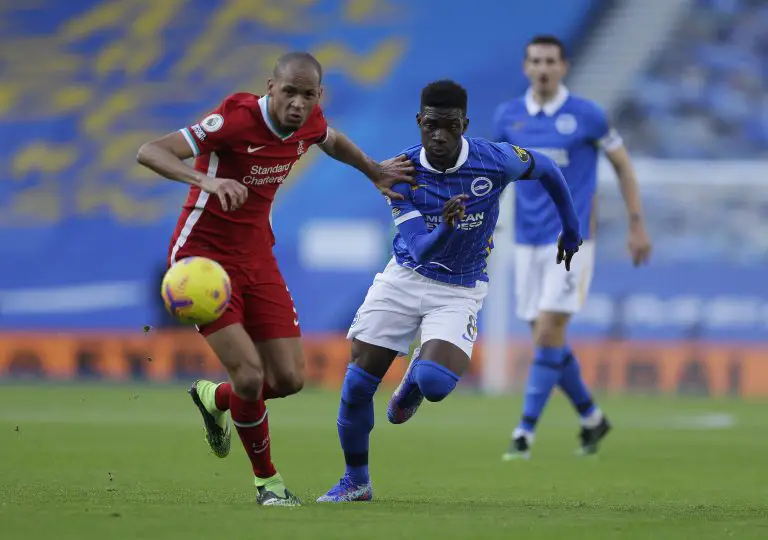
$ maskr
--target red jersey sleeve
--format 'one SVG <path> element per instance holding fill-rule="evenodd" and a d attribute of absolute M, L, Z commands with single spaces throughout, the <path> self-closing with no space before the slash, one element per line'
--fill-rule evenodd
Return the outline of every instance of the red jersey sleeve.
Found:
<path fill-rule="evenodd" d="M 253 97 L 248 94 L 233 94 L 225 99 L 218 107 L 198 123 L 184 128 L 180 130 L 190 146 L 195 157 L 229 147 L 242 137 L 242 133 L 247 126 L 252 114 L 247 101 Z"/>

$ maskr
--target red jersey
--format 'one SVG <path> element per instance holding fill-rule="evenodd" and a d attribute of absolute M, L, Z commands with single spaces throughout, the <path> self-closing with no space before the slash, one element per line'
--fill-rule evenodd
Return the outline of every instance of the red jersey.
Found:
<path fill-rule="evenodd" d="M 186 253 L 199 255 L 214 254 L 216 259 L 241 263 L 271 254 L 274 238 L 270 222 L 271 207 L 276 191 L 286 178 L 294 165 L 311 145 L 324 142 L 327 136 L 328 126 L 320 107 L 316 106 L 303 126 L 291 134 L 281 134 L 272 123 L 268 114 L 268 96 L 259 97 L 249 93 L 236 93 L 226 98 L 221 105 L 199 123 L 180 130 L 195 154 L 195 168 L 211 177 L 228 178 L 241 182 L 249 188 L 249 195 L 244 205 L 234 211 L 224 212 L 217 196 L 206 193 L 197 187 L 191 187 L 176 227 L 171 246 L 171 264 Z"/>

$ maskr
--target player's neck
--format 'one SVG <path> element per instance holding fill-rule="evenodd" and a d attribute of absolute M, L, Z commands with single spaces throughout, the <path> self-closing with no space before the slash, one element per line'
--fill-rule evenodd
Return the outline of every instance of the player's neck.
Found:
<path fill-rule="evenodd" d="M 550 92 L 548 91 L 540 91 L 534 90 L 532 94 L 533 100 L 538 104 L 542 106 L 553 101 L 557 95 L 559 89 L 556 89 Z"/>

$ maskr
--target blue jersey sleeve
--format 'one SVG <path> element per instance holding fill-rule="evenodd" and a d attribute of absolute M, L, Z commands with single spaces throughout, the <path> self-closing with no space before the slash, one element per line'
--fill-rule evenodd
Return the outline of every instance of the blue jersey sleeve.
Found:
<path fill-rule="evenodd" d="M 403 183 L 394 185 L 392 190 L 404 196 L 405 200 L 398 200 L 388 199 L 391 209 L 394 222 L 413 260 L 420 264 L 426 263 L 441 252 L 447 244 L 453 230 L 447 223 L 441 222 L 431 233 L 427 228 L 421 212 L 415 206 L 411 198 L 411 186 Z"/>
<path fill-rule="evenodd" d="M 505 143 L 495 145 L 501 150 L 503 158 L 506 175 L 506 180 L 505 185 L 520 179 L 525 179 L 529 178 L 534 166 L 534 162 L 531 158 L 530 153 L 526 150 L 517 146 Z"/>
<path fill-rule="evenodd" d="M 551 158 L 538 151 L 526 151 L 531 162 L 531 166 L 526 177 L 532 180 L 538 180 L 553 201 L 560 217 L 564 232 L 568 231 L 577 234 L 580 229 L 580 225 L 570 190 L 561 170 Z"/>
<path fill-rule="evenodd" d="M 418 218 L 423 219 L 420 211 L 414 206 L 412 198 L 412 191 L 410 185 L 406 183 L 400 183 L 392 187 L 393 191 L 403 196 L 404 200 L 397 200 L 387 197 L 387 201 L 391 208 L 392 217 L 396 226 L 398 226 L 402 223 L 411 219 Z"/>

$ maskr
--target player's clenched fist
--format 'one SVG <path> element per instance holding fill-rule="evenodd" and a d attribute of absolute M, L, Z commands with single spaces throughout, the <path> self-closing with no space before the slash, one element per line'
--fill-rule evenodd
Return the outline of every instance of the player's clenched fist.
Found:
<path fill-rule="evenodd" d="M 248 195 L 248 188 L 235 180 L 220 178 L 212 178 L 208 177 L 201 183 L 201 189 L 206 192 L 218 196 L 223 211 L 234 211 L 243 205 L 247 199 Z"/>
<path fill-rule="evenodd" d="M 461 194 L 453 197 L 445 203 L 443 211 L 443 218 L 446 223 L 454 229 L 464 217 L 466 208 L 464 202 L 468 199 L 468 195 Z"/>

